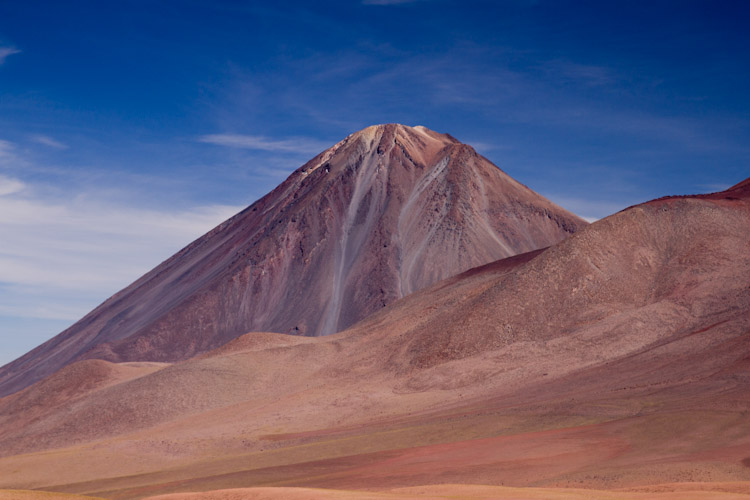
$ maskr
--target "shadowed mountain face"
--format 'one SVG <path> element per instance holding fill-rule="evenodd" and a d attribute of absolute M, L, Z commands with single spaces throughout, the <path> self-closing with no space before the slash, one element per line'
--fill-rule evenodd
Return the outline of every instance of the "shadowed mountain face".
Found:
<path fill-rule="evenodd" d="M 114 296 L 58 336 L 0 369 L 0 395 L 12 393 L 76 360 L 95 358 L 112 361 L 175 361 L 216 347 L 248 331 L 270 331 L 317 337 L 340 331 L 396 300 L 437 281 L 481 264 L 554 244 L 587 224 L 515 181 L 465 144 L 421 127 L 382 124 L 357 132 L 311 160 L 265 197 L 199 239 Z"/>
<path fill-rule="evenodd" d="M 536 486 L 618 488 L 681 482 L 727 482 L 700 487 L 748 491 L 750 451 L 750 183 L 746 181 L 720 194 L 660 199 L 636 206 L 590 225 L 557 245 L 487 264 L 427 287 L 369 316 L 344 332 L 320 338 L 252 332 L 200 356 L 175 364 L 80 361 L 29 387 L 0 400 L 0 488 L 37 488 L 125 499 L 170 492 L 270 485 L 350 489 L 377 489 L 450 483 Z"/>

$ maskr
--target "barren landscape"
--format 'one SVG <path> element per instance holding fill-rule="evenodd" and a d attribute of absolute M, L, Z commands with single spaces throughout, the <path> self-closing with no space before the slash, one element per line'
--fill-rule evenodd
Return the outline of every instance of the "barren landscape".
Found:
<path fill-rule="evenodd" d="M 0 500 L 750 500 L 750 1 L 429 0 L 263 1 L 242 0 L 0 1 Z"/>
<path fill-rule="evenodd" d="M 483 161 L 469 148 L 425 130 L 398 126 L 365 129 L 293 173 L 272 195 L 290 198 L 304 179 L 343 169 L 356 178 L 402 168 L 403 160 L 433 169 L 413 182 L 413 194 L 393 195 L 401 215 L 420 205 L 423 215 L 401 218 L 380 207 L 390 184 L 357 181 L 341 207 L 322 210 L 322 221 L 351 214 L 330 227 L 348 227 L 326 255 L 333 266 L 319 289 L 305 266 L 287 266 L 281 279 L 296 294 L 339 298 L 317 309 L 323 318 L 341 318 L 345 300 L 354 299 L 376 270 L 401 278 L 401 293 L 390 288 L 389 299 L 340 333 L 319 337 L 250 331 L 221 345 L 211 334 L 199 350 L 186 325 L 203 322 L 183 304 L 172 341 L 193 343 L 170 362 L 150 353 L 166 351 L 158 330 L 139 333 L 133 350 L 84 351 L 101 332 L 106 339 L 114 323 L 96 319 L 120 302 L 134 300 L 142 287 L 160 296 L 177 286 L 168 275 L 192 282 L 193 254 L 216 260 L 207 276 L 218 276 L 239 249 L 221 250 L 230 228 L 254 212 L 252 207 L 178 254 L 92 313 L 86 337 L 67 333 L 4 369 L 6 381 L 21 369 L 48 376 L 16 392 L 20 382 L 8 382 L 0 406 L 0 489 L 56 492 L 2 492 L 0 498 L 65 498 L 62 493 L 117 499 L 369 499 L 486 498 L 615 499 L 750 498 L 750 179 L 718 194 L 664 198 L 637 205 L 587 226 L 501 174 L 482 173 Z M 365 244 L 370 235 L 382 235 L 383 220 L 411 237 L 400 244 L 401 266 L 370 267 L 354 272 L 354 261 L 376 262 L 383 239 Z M 313 241 L 288 228 L 278 238 L 247 240 L 279 251 L 328 241 L 324 235 Z M 222 283 L 199 295 L 219 294 L 227 300 L 206 303 L 244 311 Z M 336 164 L 336 152 L 354 147 L 353 158 L 372 159 Z M 261 277 L 250 268 L 246 281 L 225 281 L 251 289 Z M 285 304 L 284 315 L 307 311 L 296 298 Z M 37 361 L 64 349 L 63 366 Z M 267 199 L 253 205 L 264 214 L 279 208 Z M 494 199 L 516 208 L 499 218 Z M 136 306 L 163 310 L 145 295 Z M 421 143 L 417 151 L 401 146 L 409 140 Z M 384 154 L 396 159 L 396 165 L 378 159 Z M 124 333 L 134 331 L 123 319 Z M 353 288 L 337 288 L 346 280 Z"/>

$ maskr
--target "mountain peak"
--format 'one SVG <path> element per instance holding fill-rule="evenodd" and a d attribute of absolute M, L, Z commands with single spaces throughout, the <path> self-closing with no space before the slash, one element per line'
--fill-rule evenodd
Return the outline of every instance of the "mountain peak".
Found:
<path fill-rule="evenodd" d="M 389 123 L 370 126 L 352 134 L 341 142 L 357 142 L 366 145 L 367 149 L 380 148 L 381 153 L 390 146 L 399 145 L 410 151 L 440 148 L 453 144 L 462 144 L 451 136 L 433 131 L 421 125 L 413 127 L 396 123 Z"/>
<path fill-rule="evenodd" d="M 435 132 L 421 125 L 413 127 L 396 123 L 389 123 L 370 126 L 351 134 L 298 169 L 297 173 L 306 176 L 324 165 L 328 173 L 333 169 L 334 173 L 338 173 L 340 167 L 349 168 L 356 163 L 359 167 L 378 169 L 404 163 L 399 160 L 393 161 L 393 155 L 406 158 L 406 162 L 424 167 L 437 164 L 434 158 L 447 148 L 459 146 L 474 151 L 471 147 L 461 143 L 450 135 Z M 372 160 L 365 162 L 358 161 L 366 157 Z"/>
<path fill-rule="evenodd" d="M 388 123 L 384 124 L 372 125 L 350 135 L 349 138 L 354 138 L 362 140 L 376 141 L 384 138 L 387 140 L 393 138 L 410 141 L 423 141 L 428 143 L 437 142 L 444 144 L 457 144 L 461 143 L 448 134 L 444 134 L 433 131 L 422 125 L 410 126 L 397 123 Z"/>

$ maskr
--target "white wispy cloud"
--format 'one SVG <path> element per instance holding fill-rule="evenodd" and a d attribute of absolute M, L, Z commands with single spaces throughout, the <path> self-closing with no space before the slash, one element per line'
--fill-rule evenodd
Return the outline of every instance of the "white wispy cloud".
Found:
<path fill-rule="evenodd" d="M 4 236 L 0 252 L 0 281 L 19 285 L 52 287 L 60 289 L 83 289 L 95 292 L 111 292 L 133 280 L 190 241 L 238 211 L 241 207 L 209 206 L 177 211 L 162 211 L 112 205 L 80 196 L 73 200 L 52 202 L 43 199 L 5 195 L 0 198 L 0 231 Z M 18 180 L 14 185 L 25 185 Z"/>
<path fill-rule="evenodd" d="M 49 199 L 33 184 L 9 177 L 0 177 L 0 232 L 3 236 L 0 251 L 0 314 L 21 317 L 32 317 L 76 320 L 105 298 L 136 279 L 188 243 L 238 211 L 242 207 L 215 205 L 173 210 L 128 206 L 103 199 L 95 193 L 80 192 L 71 194 L 63 199 Z"/>
<path fill-rule="evenodd" d="M 20 53 L 21 51 L 12 47 L 0 47 L 0 65 L 2 65 L 7 57 L 14 54 Z"/>
<path fill-rule="evenodd" d="M 15 159 L 15 145 L 9 141 L 0 139 L 0 163 L 8 162 Z"/>
<path fill-rule="evenodd" d="M 266 112 L 278 114 L 280 107 L 323 123 L 344 127 L 363 126 L 361 122 L 339 123 L 351 116 L 401 116 L 421 113 L 420 109 L 436 109 L 460 106 L 462 113 L 481 112 L 492 116 L 498 126 L 521 125 L 542 126 L 558 133 L 569 133 L 573 127 L 587 133 L 622 134 L 671 147 L 677 145 L 695 151 L 724 151 L 741 147 L 732 139 L 730 125 L 735 129 L 747 126 L 744 120 L 733 125 L 723 120 L 723 130 L 710 126 L 704 118 L 666 116 L 657 110 L 625 104 L 611 107 L 609 99 L 614 92 L 625 96 L 617 102 L 630 102 L 626 92 L 631 86 L 617 66 L 599 65 L 559 58 L 540 60 L 528 67 L 512 64 L 526 55 L 511 48 L 487 48 L 468 42 L 462 42 L 440 54 L 401 54 L 378 47 L 367 47 L 359 51 L 344 51 L 333 54 L 315 54 L 288 62 L 291 77 L 283 80 L 254 78 L 255 85 L 267 88 L 266 93 L 273 96 L 274 107 Z M 340 92 L 332 94 L 329 88 L 346 81 Z M 648 87 L 653 84 L 644 76 L 636 85 Z M 256 109 L 265 105 L 257 96 L 251 103 Z M 332 113 L 330 109 L 347 109 L 347 114 Z M 378 112 L 373 114 L 372 101 L 379 102 Z M 383 53 L 388 53 L 388 64 L 383 63 Z"/>
<path fill-rule="evenodd" d="M 501 144 L 476 140 L 459 138 L 461 140 L 467 144 L 471 145 L 475 150 L 481 154 L 487 153 L 491 151 L 503 150 L 507 150 L 512 149 L 509 145 Z"/>
<path fill-rule="evenodd" d="M 53 148 L 63 150 L 68 149 L 68 145 L 65 144 L 57 140 L 45 135 L 31 135 L 31 140 L 37 143 Z"/>
<path fill-rule="evenodd" d="M 544 193 L 543 195 L 560 206 L 578 215 L 590 223 L 613 214 L 628 207 L 646 200 L 623 202 L 603 200 L 591 198 L 585 198 L 554 194 Z"/>
<path fill-rule="evenodd" d="M 276 139 L 272 139 L 262 136 L 235 134 L 210 134 L 201 136 L 197 139 L 200 142 L 229 147 L 236 148 L 277 152 L 315 154 L 325 150 L 330 144 L 307 138 L 289 138 L 280 140 Z"/>
<path fill-rule="evenodd" d="M 0 196 L 16 193 L 24 189 L 25 185 L 24 183 L 16 179 L 0 175 Z"/>
<path fill-rule="evenodd" d="M 698 187 L 705 192 L 720 192 L 729 189 L 732 185 L 725 183 L 710 183 L 708 184 L 703 184 Z"/>

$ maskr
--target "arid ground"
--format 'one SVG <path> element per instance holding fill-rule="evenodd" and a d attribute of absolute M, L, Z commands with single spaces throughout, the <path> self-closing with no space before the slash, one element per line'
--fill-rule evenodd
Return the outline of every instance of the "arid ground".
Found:
<path fill-rule="evenodd" d="M 415 499 L 466 498 L 635 499 L 750 498 L 750 180 L 714 195 L 670 197 L 635 206 L 586 227 L 557 244 L 483 265 L 410 294 L 336 334 L 318 338 L 251 331 L 213 350 L 179 362 L 80 360 L 20 391 L 0 398 L 0 488 L 82 494 L 111 499 L 143 499 L 166 494 L 165 499 Z M 40 492 L 3 492 L 0 498 L 51 498 Z"/>

